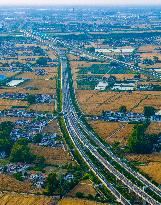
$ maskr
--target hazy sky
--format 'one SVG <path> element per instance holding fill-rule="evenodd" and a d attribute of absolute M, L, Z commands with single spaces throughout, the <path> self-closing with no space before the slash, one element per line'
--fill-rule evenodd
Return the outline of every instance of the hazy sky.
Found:
<path fill-rule="evenodd" d="M 13 5 L 17 4 L 22 5 L 22 4 L 29 5 L 42 5 L 53 4 L 74 5 L 80 4 L 82 5 L 86 4 L 90 5 L 103 4 L 110 4 L 114 5 L 123 4 L 144 4 L 142 5 L 151 4 L 156 4 L 154 5 L 160 4 L 161 6 L 161 0 L 0 0 L 0 5 Z"/>

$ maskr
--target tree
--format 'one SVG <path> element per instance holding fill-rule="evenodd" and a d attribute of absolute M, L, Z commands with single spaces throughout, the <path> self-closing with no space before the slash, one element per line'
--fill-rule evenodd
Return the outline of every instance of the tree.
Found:
<path fill-rule="evenodd" d="M 144 115 L 148 118 L 149 118 L 155 114 L 156 109 L 154 107 L 150 106 L 145 106 L 144 109 Z"/>
<path fill-rule="evenodd" d="M 153 59 L 155 63 L 159 62 L 159 57 L 157 56 L 153 56 Z"/>
<path fill-rule="evenodd" d="M 28 95 L 27 98 L 27 100 L 29 104 L 35 104 L 36 103 L 36 99 L 35 95 Z"/>
<path fill-rule="evenodd" d="M 39 55 L 44 55 L 44 50 L 38 46 L 33 49 L 33 53 Z"/>
<path fill-rule="evenodd" d="M 3 151 L 8 155 L 10 153 L 12 146 L 12 141 L 8 139 L 0 139 L 0 152 L 4 152 Z"/>
<path fill-rule="evenodd" d="M 16 143 L 15 143 L 12 148 L 10 156 L 10 160 L 13 162 L 19 162 L 28 163 L 32 163 L 34 161 L 35 157 L 36 156 L 32 154 L 28 146 L 22 144 Z"/>
<path fill-rule="evenodd" d="M 59 184 L 59 180 L 57 179 L 57 175 L 54 173 L 50 173 L 47 178 L 46 181 L 46 185 L 47 191 L 49 195 L 53 195 L 53 194 L 58 188 Z"/>
<path fill-rule="evenodd" d="M 38 64 L 41 66 L 42 65 L 43 66 L 47 65 L 48 59 L 44 57 L 41 57 L 37 59 L 36 62 Z"/>
<path fill-rule="evenodd" d="M 23 177 L 21 172 L 17 172 L 19 173 L 14 173 L 13 175 L 17 180 L 22 181 L 23 181 Z"/>
<path fill-rule="evenodd" d="M 146 59 L 143 60 L 143 64 L 150 65 L 154 65 L 154 61 L 151 59 L 146 58 Z"/>
<path fill-rule="evenodd" d="M 19 138 L 21 139 L 18 139 L 16 143 L 20 144 L 21 145 L 27 145 L 29 142 L 29 140 L 24 138 Z"/>
<path fill-rule="evenodd" d="M 40 143 L 42 139 L 42 134 L 39 133 L 34 136 L 33 137 L 33 142 L 36 143 Z"/>
<path fill-rule="evenodd" d="M 150 152 L 152 151 L 153 145 L 152 140 L 151 142 L 150 136 L 145 135 L 145 125 L 138 125 L 136 126 L 135 126 L 133 131 L 131 135 L 128 140 L 128 145 L 130 152 L 141 154 L 151 153 Z"/>
<path fill-rule="evenodd" d="M 116 58 L 120 61 L 124 61 L 125 59 L 126 58 L 122 55 L 120 55 Z"/>
<path fill-rule="evenodd" d="M 84 193 L 80 192 L 77 192 L 76 195 L 77 198 L 84 198 Z"/>
<path fill-rule="evenodd" d="M 45 163 L 45 158 L 42 156 L 36 156 L 36 158 L 34 162 L 36 165 L 42 168 L 44 167 Z"/>
<path fill-rule="evenodd" d="M 124 113 L 128 112 L 127 111 L 127 110 L 126 106 L 122 105 L 121 107 L 120 105 L 119 112 Z"/>
<path fill-rule="evenodd" d="M 10 134 L 13 128 L 14 128 L 14 124 L 13 123 L 9 121 L 4 121 L 6 122 L 2 122 L 0 125 L 0 138 L 5 138 L 9 139 L 10 138 Z"/>

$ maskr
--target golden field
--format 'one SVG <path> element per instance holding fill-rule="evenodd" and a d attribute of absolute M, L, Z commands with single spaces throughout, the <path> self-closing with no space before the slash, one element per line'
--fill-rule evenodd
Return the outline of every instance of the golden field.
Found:
<path fill-rule="evenodd" d="M 52 205 L 53 199 L 50 197 L 41 196 L 29 195 L 24 195 L 13 193 L 6 193 L 4 194 L 0 194 L 0 204 L 3 205 Z"/>
<path fill-rule="evenodd" d="M 59 125 L 57 121 L 58 120 L 52 120 L 48 125 L 44 127 L 43 132 L 48 133 L 57 133 L 58 135 L 62 135 L 61 131 L 59 127 Z"/>
<path fill-rule="evenodd" d="M 8 191 L 23 192 L 31 192 L 32 190 L 31 183 L 27 182 L 22 182 L 17 180 L 13 177 L 8 175 L 2 174 L 0 174 L 0 188 L 1 192 L 3 190 Z"/>
<path fill-rule="evenodd" d="M 53 148 L 41 146 L 31 144 L 30 146 L 32 153 L 38 156 L 42 156 L 44 157 L 47 164 L 64 164 L 68 163 L 72 161 L 72 159 L 68 152 L 62 148 Z"/>
<path fill-rule="evenodd" d="M 54 80 L 30 80 L 30 81 L 23 83 L 19 89 L 21 89 L 21 87 L 25 89 L 26 91 L 25 91 L 26 93 L 35 94 L 50 94 L 52 95 L 56 93 L 56 81 Z M 27 87 L 33 87 L 34 89 L 32 90 L 26 90 L 26 86 Z"/>
<path fill-rule="evenodd" d="M 23 73 L 17 76 L 19 78 L 29 79 L 40 80 L 50 79 L 51 78 L 56 77 L 57 73 L 56 72 L 52 72 L 51 74 L 51 72 L 45 75 L 41 76 L 42 75 L 37 75 L 33 72 L 26 72 L 28 73 Z"/>
<path fill-rule="evenodd" d="M 12 106 L 28 106 L 28 102 L 27 101 L 15 100 L 4 99 L 0 99 L 0 110 L 10 109 Z"/>
<path fill-rule="evenodd" d="M 138 167 L 139 169 L 145 173 L 154 180 L 159 183 L 161 183 L 161 153 L 152 153 L 154 154 L 138 155 L 128 155 L 126 156 L 128 160 L 137 162 L 141 162 L 145 163 L 145 165 L 139 166 Z"/>
<path fill-rule="evenodd" d="M 146 131 L 148 134 L 160 134 L 161 132 L 161 122 L 151 122 Z"/>
<path fill-rule="evenodd" d="M 83 180 L 79 182 L 68 194 L 69 197 L 75 197 L 76 193 L 79 192 L 84 193 L 85 197 L 86 196 L 89 194 L 90 194 L 94 196 L 96 195 L 96 192 L 93 186 L 93 183 L 89 180 Z"/>
<path fill-rule="evenodd" d="M 139 169 L 143 171 L 145 173 L 151 178 L 158 183 L 161 184 L 161 162 L 151 162 L 147 165 L 143 166 L 139 166 Z"/>
<path fill-rule="evenodd" d="M 25 87 L 28 87 L 26 86 L 21 85 L 22 87 L 18 87 L 6 88 L 0 89 L 0 93 L 8 92 L 9 93 L 23 93 L 34 94 L 32 95 L 37 94 L 48 94 L 52 95 L 56 93 L 56 89 L 46 88 L 45 86 L 41 87 L 31 90 L 26 89 Z M 45 80 L 44 82 L 46 82 Z"/>
<path fill-rule="evenodd" d="M 42 104 L 34 104 L 29 107 L 28 110 L 31 110 L 45 112 L 54 112 L 55 108 L 54 110 L 54 104 L 53 103 L 49 104 L 48 103 L 44 103 Z"/>
<path fill-rule="evenodd" d="M 50 80 L 46 79 L 48 80 L 31 80 L 25 83 L 24 83 L 22 87 L 26 86 L 25 87 L 31 86 L 39 89 L 43 88 L 54 89 L 56 88 L 56 82 L 54 80 Z"/>
<path fill-rule="evenodd" d="M 102 203 L 94 201 L 85 200 L 81 199 L 67 198 L 65 198 L 58 202 L 58 205 L 109 205 L 106 203 Z"/>
<path fill-rule="evenodd" d="M 116 122 L 112 122 L 96 121 L 91 121 L 90 124 L 98 135 L 99 135 L 105 140 L 109 143 L 111 144 L 115 142 L 120 142 L 122 146 L 123 145 L 126 145 L 127 143 L 128 138 L 132 132 L 133 128 L 134 125 L 125 123 Z"/>
<path fill-rule="evenodd" d="M 144 106 L 154 106 L 157 110 L 161 110 L 161 103 L 160 105 L 161 99 L 161 92 L 159 91 L 149 92 L 151 91 L 140 92 L 136 91 L 132 93 L 124 92 L 103 92 L 84 90 L 77 90 L 76 95 L 81 108 L 84 113 L 90 115 L 97 115 L 102 113 L 102 111 L 110 110 L 114 111 L 118 111 L 121 105 L 125 105 L 128 111 L 139 112 L 143 112 Z"/>

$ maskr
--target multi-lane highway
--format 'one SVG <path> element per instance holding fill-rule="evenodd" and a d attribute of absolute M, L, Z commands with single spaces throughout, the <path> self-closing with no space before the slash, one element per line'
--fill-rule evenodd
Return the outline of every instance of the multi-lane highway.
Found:
<path fill-rule="evenodd" d="M 62 82 L 63 100 L 63 112 L 67 114 L 64 115 L 64 120 L 69 134 L 72 141 L 81 156 L 86 163 L 89 167 L 100 180 L 109 190 L 116 198 L 118 201 L 125 205 L 130 205 L 130 203 L 126 198 L 122 196 L 122 194 L 117 191 L 112 184 L 108 182 L 106 178 L 100 173 L 98 168 L 94 165 L 92 161 L 85 152 L 84 149 L 84 144 L 80 139 L 79 134 L 81 133 L 78 133 L 75 126 L 75 122 L 73 118 L 73 110 L 75 110 L 73 106 L 72 100 L 70 96 L 70 91 L 68 73 L 66 70 L 67 68 L 67 64 L 63 57 L 63 61 L 61 58 L 62 72 L 63 79 L 62 77 Z"/>
<path fill-rule="evenodd" d="M 87 136 L 89 134 L 87 131 L 88 129 L 79 118 L 75 109 L 73 105 L 70 93 L 69 80 L 68 74 L 66 70 L 67 68 L 67 63 L 64 57 L 61 63 L 62 65 L 63 75 L 62 73 L 63 79 L 62 87 L 63 95 L 63 112 L 65 113 L 64 117 L 67 129 L 70 134 L 70 136 L 73 141 L 77 139 L 99 162 L 111 173 L 115 175 L 115 177 L 119 180 L 132 191 L 138 196 L 147 202 L 152 205 L 159 205 L 160 203 L 158 202 L 139 187 L 135 184 L 133 183 L 125 176 L 121 173 L 113 166 L 102 156 L 100 155 L 95 146 L 93 146 Z M 121 161 L 120 159 L 120 161 L 114 156 L 112 152 L 108 151 L 108 149 L 105 149 L 107 153 L 111 156 L 112 154 L 114 160 L 120 163 L 119 164 L 123 165 Z M 105 146 L 99 141 L 95 135 L 93 137 L 96 139 L 100 146 L 100 142 L 103 149 L 106 148 L 102 146 Z M 84 133 L 80 127 L 81 125 L 86 132 L 86 134 L 84 134 Z M 157 191 L 161 191 L 156 187 L 154 186 Z M 79 151 L 80 147 L 77 147 L 78 151 Z M 151 183 L 149 185 L 153 186 Z M 86 158 L 88 158 L 86 154 Z"/>
<path fill-rule="evenodd" d="M 103 150 L 107 156 L 117 163 L 130 174 L 130 175 L 138 180 L 146 187 L 152 192 L 161 197 L 161 191 L 158 187 L 153 184 L 140 174 L 129 167 L 126 163 L 116 156 L 113 153 L 110 149 L 110 147 L 104 145 L 99 139 L 95 133 L 90 130 L 83 122 L 77 114 L 76 110 L 73 103 L 70 92 L 70 88 L 68 71 L 67 70 L 67 61 L 66 57 L 61 54 L 57 48 L 57 51 L 60 56 L 61 65 L 62 71 L 62 83 L 61 83 L 63 95 L 63 107 L 64 119 L 69 135 L 75 146 L 86 163 L 95 174 L 105 185 L 122 204 L 130 204 L 109 182 L 108 184 L 106 177 L 101 173 L 96 165 L 91 160 L 86 152 L 87 149 L 100 164 L 112 174 L 120 181 L 130 190 L 149 204 L 154 205 L 159 205 L 160 203 L 156 201 L 153 197 L 143 190 L 135 183 L 130 180 L 108 161 L 107 161 L 106 157 L 102 156 L 97 149 L 98 148 Z M 54 45 L 48 42 L 47 45 L 51 48 L 55 49 Z M 44 42 L 39 35 L 35 37 L 39 41 Z M 27 33 L 28 36 L 34 37 L 34 34 L 30 35 Z M 157 76 L 153 75 L 153 77 L 159 78 L 157 73 Z M 94 143 L 96 146 L 93 145 L 93 141 Z"/>

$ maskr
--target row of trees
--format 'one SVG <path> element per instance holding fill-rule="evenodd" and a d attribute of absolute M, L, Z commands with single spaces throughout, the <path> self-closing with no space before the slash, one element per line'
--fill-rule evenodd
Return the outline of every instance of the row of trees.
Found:
<path fill-rule="evenodd" d="M 153 56 L 153 59 L 147 58 L 143 60 L 143 64 L 152 65 L 156 64 L 154 63 L 159 63 L 160 61 L 158 57 L 157 56 Z"/>
<path fill-rule="evenodd" d="M 145 117 L 149 118 L 155 114 L 156 110 L 154 107 L 150 106 L 145 106 L 144 109 L 144 113 Z M 125 113 L 124 114 L 128 111 L 127 110 L 126 106 L 122 105 L 121 107 L 120 105 L 119 112 Z"/>

